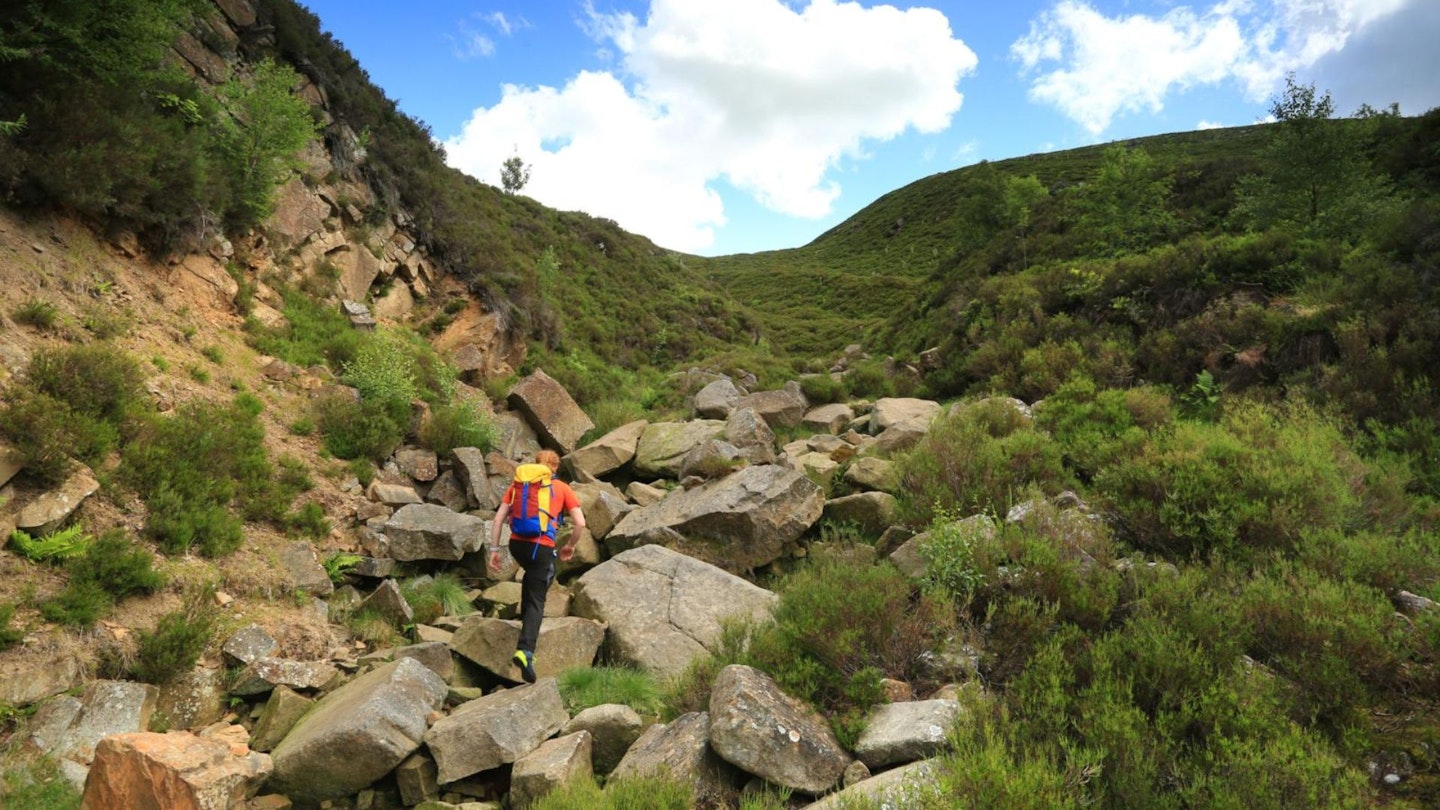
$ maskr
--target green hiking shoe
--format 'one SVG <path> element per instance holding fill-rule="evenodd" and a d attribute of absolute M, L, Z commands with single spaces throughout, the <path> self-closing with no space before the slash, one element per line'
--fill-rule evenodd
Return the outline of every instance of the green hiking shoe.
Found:
<path fill-rule="evenodd" d="M 534 654 L 523 650 L 517 650 L 514 654 L 513 659 L 521 671 L 522 676 L 525 682 L 532 684 L 536 682 L 537 678 L 534 666 L 535 658 Z"/>

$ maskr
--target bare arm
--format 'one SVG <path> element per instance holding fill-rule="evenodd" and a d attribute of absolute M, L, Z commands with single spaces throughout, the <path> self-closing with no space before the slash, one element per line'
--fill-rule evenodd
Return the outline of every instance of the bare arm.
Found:
<path fill-rule="evenodd" d="M 497 510 L 495 517 L 492 521 L 492 525 L 490 545 L 492 549 L 499 547 L 503 528 L 508 518 L 510 510 L 510 504 L 502 502 Z"/>

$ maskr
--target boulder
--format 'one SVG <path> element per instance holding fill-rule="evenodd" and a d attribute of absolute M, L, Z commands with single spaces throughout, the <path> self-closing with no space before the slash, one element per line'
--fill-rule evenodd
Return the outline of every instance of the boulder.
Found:
<path fill-rule="evenodd" d="M 470 508 L 470 494 L 468 486 L 461 485 L 459 477 L 453 470 L 447 470 L 439 475 L 426 493 L 424 500 L 429 503 L 441 505 L 456 512 L 463 512 Z"/>
<path fill-rule="evenodd" d="M 703 560 L 735 570 L 752 569 L 768 564 L 786 553 L 788 546 L 821 517 L 825 497 L 819 487 L 801 474 L 772 464 L 744 468 L 719 480 L 673 494 L 654 505 L 632 511 L 613 528 L 605 541 L 612 550 L 623 550 L 649 544 L 670 546 Z"/>
<path fill-rule="evenodd" d="M 279 658 L 267 657 L 254 660 L 245 666 L 235 677 L 230 689 L 230 693 L 241 697 L 264 694 L 279 686 L 285 686 L 298 690 L 318 690 L 330 683 L 339 675 L 338 668 L 327 662 L 305 662 Z"/>
<path fill-rule="evenodd" d="M 823 717 L 803 702 L 785 694 L 770 676 L 756 669 L 741 665 L 729 665 L 715 678 L 710 697 L 710 745 L 719 756 L 746 772 L 759 776 L 772 784 L 811 794 L 821 794 L 836 786 L 851 760 Z"/>
<path fill-rule="evenodd" d="M 109 736 L 99 743 L 81 801 L 81 810 L 112 810 L 116 808 L 164 808 L 168 810 L 221 810 L 239 806 L 256 792 L 274 768 L 270 757 L 241 747 L 235 748 L 221 740 L 203 738 L 187 732 L 174 731 L 164 734 L 141 732 Z"/>
<path fill-rule="evenodd" d="M 395 780 L 400 793 L 402 804 L 408 808 L 427 802 L 439 801 L 440 793 L 437 776 L 437 768 L 432 758 L 417 752 L 400 764 L 394 772 Z"/>
<path fill-rule="evenodd" d="M 508 400 L 510 406 L 524 414 L 544 444 L 555 449 L 563 455 L 574 451 L 580 439 L 595 426 L 560 383 L 551 378 L 542 370 L 537 370 L 517 384 L 509 393 Z"/>
<path fill-rule="evenodd" d="M 303 540 L 285 544 L 277 553 L 279 567 L 293 591 L 322 597 L 327 596 L 334 591 L 334 586 L 326 570 L 320 563 L 311 544 Z"/>
<path fill-rule="evenodd" d="M 941 799 L 939 792 L 940 768 L 933 762 L 927 760 L 896 768 L 864 780 L 806 806 L 804 810 L 844 810 L 855 807 L 886 807 L 903 808 L 933 806 L 923 801 Z"/>
<path fill-rule="evenodd" d="M 263 707 L 252 731 L 250 747 L 257 751 L 268 752 L 275 748 L 316 701 L 301 695 L 285 686 L 279 686 L 274 689 Z"/>
<path fill-rule="evenodd" d="M 950 417 L 972 409 L 984 407 L 993 407 L 1001 405 L 1013 409 L 1021 419 L 1027 422 L 1033 420 L 1033 409 L 1023 401 L 1017 398 L 996 396 L 988 397 L 972 402 L 959 402 L 954 404 L 947 413 Z"/>
<path fill-rule="evenodd" d="M 922 432 L 928 428 L 930 422 L 941 413 L 942 407 L 935 401 L 913 398 L 881 398 L 875 402 L 870 412 L 869 431 L 872 435 L 879 435 L 893 426 L 906 423 L 916 423 Z"/>
<path fill-rule="evenodd" d="M 926 700 L 883 704 L 872 712 L 855 747 L 856 756 L 873 771 L 934 756 L 947 748 L 947 736 L 961 713 L 960 704 L 953 700 Z"/>
<path fill-rule="evenodd" d="M 223 644 L 222 651 L 225 661 L 232 666 L 243 666 L 261 658 L 270 657 L 279 650 L 279 643 L 259 625 L 250 624 L 233 633 Z"/>
<path fill-rule="evenodd" d="M 717 439 L 710 439 L 693 446 L 682 460 L 679 475 L 682 482 L 693 477 L 705 480 L 721 478 L 747 463 L 746 454 L 739 448 L 725 441 Z"/>
<path fill-rule="evenodd" d="M 156 706 L 156 716 L 162 719 L 168 728 L 177 730 L 201 728 L 221 720 L 227 712 L 226 675 L 221 669 L 198 668 L 182 674 L 170 682 L 160 686 Z"/>
<path fill-rule="evenodd" d="M 15 527 L 38 537 L 52 532 L 63 524 L 80 506 L 88 497 L 98 491 L 100 485 L 88 467 L 80 466 L 59 487 L 41 495 L 22 509 L 15 521 Z"/>
<path fill-rule="evenodd" d="M 441 560 L 458 561 L 466 553 L 480 550 L 489 538 L 489 521 L 471 515 L 458 513 L 444 507 L 432 504 L 409 504 L 400 509 L 384 524 L 384 532 L 389 540 L 389 554 L 394 559 L 404 561 L 427 560 Z"/>
<path fill-rule="evenodd" d="M 438 459 L 435 453 L 431 450 L 419 448 L 404 448 L 394 452 L 394 461 L 401 472 L 415 481 L 426 482 L 435 480 L 438 475 Z"/>
<path fill-rule="evenodd" d="M 158 689 L 153 685 L 124 681 L 101 680 L 89 683 L 79 698 L 60 696 L 42 704 L 30 720 L 30 741 L 42 752 L 52 757 L 88 765 L 93 758 L 97 744 L 104 738 L 112 735 L 144 731 L 148 726 L 158 698 Z"/>
<path fill-rule="evenodd" d="M 528 422 L 520 415 L 510 412 L 504 412 L 493 415 L 492 421 L 497 430 L 496 450 L 502 456 L 513 461 L 525 461 L 532 460 L 536 452 L 541 449 L 540 439 Z M 487 455 L 487 464 L 493 477 L 498 472 Z"/>
<path fill-rule="evenodd" d="M 365 247 L 356 248 L 347 245 L 345 249 L 339 250 L 329 254 L 334 264 L 340 269 L 341 275 L 339 280 L 340 292 L 347 301 L 362 301 L 366 299 L 369 289 L 383 269 L 382 263 Z"/>
<path fill-rule="evenodd" d="M 552 791 L 574 780 L 592 778 L 592 737 L 584 730 L 546 741 L 533 751 L 517 760 L 511 774 L 510 804 L 516 808 L 526 808 Z"/>
<path fill-rule="evenodd" d="M 663 678 L 681 675 L 692 661 L 717 649 L 723 621 L 731 617 L 759 621 L 767 619 L 778 598 L 772 593 L 716 567 L 659 546 L 643 546 L 619 554 L 580 577 L 575 584 L 575 600 L 571 610 L 577 615 L 607 623 L 605 644 L 609 660 L 641 668 Z"/>
<path fill-rule="evenodd" d="M 754 464 L 772 464 L 776 461 L 775 435 L 768 423 L 752 408 L 747 407 L 735 410 L 726 421 L 724 432 L 725 441 L 743 451 L 744 457 Z"/>
<path fill-rule="evenodd" d="M 595 540 L 603 540 L 623 517 L 636 507 L 624 499 L 615 488 L 607 484 L 595 484 L 577 483 L 572 486 L 580 502 L 589 533 Z"/>
<path fill-rule="evenodd" d="M 596 477 L 605 475 L 623 467 L 635 457 L 641 436 L 649 423 L 645 420 L 639 420 L 625 424 L 607 433 L 598 439 L 570 453 L 563 461 L 577 478 Z"/>
<path fill-rule="evenodd" d="M 435 673 L 414 659 L 402 659 L 377 668 L 329 694 L 299 721 L 273 752 L 275 770 L 269 788 L 302 801 L 316 802 L 355 794 L 385 776 L 420 747 L 429 715 L 441 707 L 447 691 L 445 684 Z"/>
<path fill-rule="evenodd" d="M 857 490 L 887 492 L 893 494 L 900 492 L 901 485 L 899 469 L 894 463 L 888 460 L 872 457 L 864 457 L 856 460 L 845 470 L 844 481 Z"/>
<path fill-rule="evenodd" d="M 817 433 L 832 434 L 837 434 L 843 431 L 855 418 L 854 408 L 842 403 L 833 403 L 812 408 L 804 414 L 800 422 L 801 426 L 810 429 Z"/>
<path fill-rule="evenodd" d="M 423 503 L 422 499 L 415 488 L 407 485 L 386 483 L 377 479 L 371 482 L 366 492 L 368 499 L 392 507 L 400 507 L 410 504 Z"/>
<path fill-rule="evenodd" d="M 809 405 L 797 382 L 790 381 L 780 390 L 757 392 L 741 398 L 736 404 L 736 409 L 752 408 L 773 428 L 798 426 L 807 410 Z"/>
<path fill-rule="evenodd" d="M 650 423 L 644 428 L 637 446 L 636 456 L 631 463 L 636 474 L 647 477 L 678 478 L 683 460 L 693 447 L 708 440 L 721 437 L 726 423 L 715 420 L 695 420 L 686 422 L 666 422 Z"/>
<path fill-rule="evenodd" d="M 80 661 L 73 654 L 41 652 L 31 652 L 11 650 L 0 664 L 0 703 L 16 707 L 26 707 L 44 699 L 70 690 L 83 682 L 84 674 Z"/>
<path fill-rule="evenodd" d="M 639 737 L 644 727 L 644 722 L 631 706 L 620 704 L 603 704 L 582 710 L 561 728 L 560 735 L 568 735 L 583 731 L 589 733 L 592 739 L 592 765 L 594 773 L 604 775 L 612 771 Z"/>
<path fill-rule="evenodd" d="M 360 610 L 369 610 L 389 620 L 392 624 L 401 625 L 412 623 L 415 618 L 413 608 L 404 596 L 395 580 L 386 578 L 373 592 L 364 598 L 360 605 Z"/>
<path fill-rule="evenodd" d="M 642 507 L 653 505 L 669 494 L 669 490 L 664 488 L 637 481 L 631 483 L 626 489 L 626 496 L 635 504 Z"/>
<path fill-rule="evenodd" d="M 834 524 L 852 524 L 858 527 L 865 535 L 877 537 L 895 522 L 898 509 L 897 499 L 893 495 L 882 492 L 864 492 L 825 501 L 823 518 Z"/>
<path fill-rule="evenodd" d="M 708 383 L 696 393 L 694 400 L 694 412 L 700 419 L 725 419 L 732 413 L 741 397 L 741 393 L 729 378 L 722 378 Z"/>
<path fill-rule="evenodd" d="M 535 666 L 538 677 L 554 676 L 567 669 L 592 665 L 605 635 L 605 626 L 598 621 L 574 616 L 542 620 L 535 652 Z M 472 614 L 461 624 L 450 641 L 450 649 L 495 675 L 514 681 L 519 680 L 519 672 L 512 659 L 521 631 L 521 622 L 514 620 L 496 619 Z"/>
<path fill-rule="evenodd" d="M 893 424 L 874 437 L 874 441 L 865 448 L 865 452 L 892 455 L 911 449 L 925 436 L 929 429 L 929 422 L 922 420 L 912 420 Z"/>
<path fill-rule="evenodd" d="M 630 748 L 611 774 L 611 780 L 640 777 L 659 777 L 690 785 L 698 807 L 702 797 L 713 797 L 725 792 L 732 780 L 726 764 L 715 755 L 709 746 L 710 723 L 708 713 L 692 713 L 683 714 L 670 723 L 650 725 Z"/>
<path fill-rule="evenodd" d="M 560 729 L 568 719 L 555 679 L 542 677 L 536 684 L 498 691 L 461 704 L 448 715 L 439 719 L 424 735 L 424 740 L 436 762 L 438 782 L 442 785 L 516 761 L 537 748 Z"/>
<path fill-rule="evenodd" d="M 452 676 L 455 668 L 454 660 L 447 642 L 440 642 L 422 642 L 397 648 L 393 652 L 393 659 L 413 658 L 426 666 L 448 683 Z"/>

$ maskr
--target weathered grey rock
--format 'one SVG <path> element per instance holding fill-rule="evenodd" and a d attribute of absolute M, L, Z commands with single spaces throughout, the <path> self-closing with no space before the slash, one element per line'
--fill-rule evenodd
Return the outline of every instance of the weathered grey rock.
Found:
<path fill-rule="evenodd" d="M 754 774 L 773 784 L 812 794 L 820 794 L 834 787 L 852 760 L 836 738 L 825 719 L 801 701 L 785 694 L 770 676 L 756 669 L 741 665 L 729 665 L 716 677 L 710 696 L 710 745 L 719 756 L 748 773 Z"/>
<path fill-rule="evenodd" d="M 36 536 L 48 534 L 59 528 L 81 505 L 91 495 L 99 490 L 99 483 L 89 468 L 81 465 L 60 486 L 41 495 L 22 509 L 16 519 L 15 527 Z"/>
<path fill-rule="evenodd" d="M 298 690 L 316 690 L 325 686 L 338 676 L 339 672 L 331 663 L 318 661 L 307 662 L 269 657 L 254 660 L 245 666 L 236 677 L 230 691 L 233 695 L 244 696 L 264 694 L 278 686 L 285 686 Z"/>
<path fill-rule="evenodd" d="M 693 660 L 715 650 L 721 635 L 721 622 L 730 617 L 759 621 L 767 619 L 777 599 L 774 594 L 711 565 L 659 546 L 644 546 L 621 553 L 583 575 L 575 584 L 574 614 L 607 623 L 606 645 L 610 660 L 635 666 L 662 677 L 679 676 Z"/>
<path fill-rule="evenodd" d="M 726 421 L 724 435 L 725 441 L 740 449 L 752 464 L 773 464 L 777 457 L 775 446 L 775 435 L 769 424 L 752 408 L 747 407 L 734 410 Z"/>
<path fill-rule="evenodd" d="M 942 409 L 938 402 L 914 398 L 881 398 L 874 403 L 870 413 L 869 433 L 877 436 L 893 426 L 905 423 L 917 423 L 922 431 L 928 428 L 930 422 L 941 413 Z"/>
<path fill-rule="evenodd" d="M 865 780 L 871 778 L 872 774 L 869 768 L 860 760 L 855 760 L 848 766 L 841 779 L 841 785 L 848 788 Z"/>
<path fill-rule="evenodd" d="M 26 707 L 46 698 L 68 691 L 83 682 L 84 675 L 80 662 L 73 654 L 17 651 L 12 650 L 7 655 L 6 660 L 0 661 L 0 703 L 16 707 Z"/>
<path fill-rule="evenodd" d="M 426 802 L 438 801 L 440 794 L 436 765 L 431 758 L 422 753 L 415 753 L 408 758 L 395 769 L 395 778 L 404 806 L 414 806 Z"/>
<path fill-rule="evenodd" d="M 510 406 L 524 414 L 544 444 L 555 449 L 563 455 L 574 451 L 579 441 L 595 425 L 562 386 L 542 370 L 537 370 L 516 385 L 509 393 L 508 400 Z"/>
<path fill-rule="evenodd" d="M 513 618 L 518 615 L 523 586 L 520 582 L 512 581 L 499 582 L 482 592 L 481 598 L 496 607 L 501 618 Z"/>
<path fill-rule="evenodd" d="M 333 592 L 334 586 L 325 569 L 320 563 L 311 544 L 305 541 L 297 541 L 285 545 L 278 552 L 279 565 L 293 591 L 324 597 Z"/>
<path fill-rule="evenodd" d="M 443 642 L 423 642 L 405 646 L 395 649 L 393 655 L 394 659 L 412 658 L 422 663 L 448 683 L 454 671 L 454 661 L 448 644 Z"/>
<path fill-rule="evenodd" d="M 496 428 L 498 437 L 496 447 L 499 454 L 508 459 L 515 461 L 530 461 L 541 447 L 539 437 L 524 417 L 516 413 L 507 411 L 493 415 L 492 421 Z M 487 466 L 491 467 L 491 475 L 496 474 L 490 458 L 487 454 Z"/>
<path fill-rule="evenodd" d="M 385 483 L 377 479 L 371 482 L 367 490 L 367 496 L 373 501 L 393 507 L 398 507 L 410 504 L 415 504 L 423 502 L 415 488 L 411 486 Z"/>
<path fill-rule="evenodd" d="M 568 719 L 554 678 L 542 678 L 536 684 L 498 691 L 460 705 L 451 714 L 438 720 L 424 735 L 424 740 L 437 764 L 439 782 L 444 785 L 474 774 L 514 762 L 534 750 L 563 726 Z"/>
<path fill-rule="evenodd" d="M 325 220 L 332 213 L 330 204 L 304 184 L 299 177 L 295 177 L 277 190 L 275 212 L 266 220 L 265 227 L 273 246 L 278 250 L 284 250 L 299 245 L 322 228 Z M 359 297 L 363 297 L 364 289 Z"/>
<path fill-rule="evenodd" d="M 662 777 L 690 786 L 697 799 L 723 792 L 730 781 L 727 766 L 714 754 L 709 745 L 710 722 L 708 714 L 691 712 L 680 716 L 670 723 L 648 726 L 611 773 L 611 779 L 618 780 L 637 777 Z"/>
<path fill-rule="evenodd" d="M 434 504 L 438 504 L 457 512 L 465 511 L 470 508 L 468 487 L 462 486 L 456 473 L 451 469 L 439 474 L 425 496 L 425 501 Z"/>
<path fill-rule="evenodd" d="M 899 470 L 893 462 L 875 457 L 863 457 L 855 460 L 845 471 L 844 480 L 857 490 L 886 492 L 893 494 L 898 493 L 901 487 Z"/>
<path fill-rule="evenodd" d="M 141 732 L 112 735 L 99 742 L 81 802 L 81 810 L 110 810 L 114 808 L 163 808 L 178 810 L 221 810 L 239 806 L 257 791 L 273 770 L 270 756 L 241 748 L 237 750 L 223 740 L 204 738 L 187 732 L 174 731 L 164 734 Z"/>
<path fill-rule="evenodd" d="M 694 410 L 697 417 L 705 419 L 725 419 L 734 411 L 736 404 L 741 397 L 741 393 L 729 378 L 721 378 L 708 383 L 696 393 L 694 400 Z"/>
<path fill-rule="evenodd" d="M 354 249 L 347 245 L 347 249 L 339 250 L 329 254 L 333 262 L 341 271 L 339 282 L 341 293 L 345 299 L 357 302 L 365 299 L 371 286 L 384 268 L 382 264 L 367 248 Z M 371 319 L 367 309 L 364 319 Z M 352 324 L 356 316 L 351 315 Z"/>
<path fill-rule="evenodd" d="M 363 557 L 347 570 L 347 574 L 372 579 L 383 579 L 393 576 L 396 566 L 396 561 L 390 558 Z"/>
<path fill-rule="evenodd" d="M 635 457 L 640 438 L 649 423 L 644 419 L 625 424 L 607 433 L 593 442 L 570 453 L 564 460 L 572 472 L 579 478 L 603 476 L 625 466 Z"/>
<path fill-rule="evenodd" d="M 637 475 L 651 477 L 678 478 L 681 466 L 686 455 L 697 444 L 722 436 L 725 423 L 715 420 L 695 420 L 687 422 L 661 422 L 648 424 L 643 430 L 631 466 Z"/>
<path fill-rule="evenodd" d="M 498 503 L 491 492 L 485 460 L 485 453 L 476 447 L 455 448 L 452 452 L 453 470 L 463 490 L 466 494 L 471 508 L 492 510 L 498 507 Z"/>
<path fill-rule="evenodd" d="M 228 708 L 224 672 L 218 669 L 198 668 L 182 674 L 174 680 L 159 687 L 156 706 L 156 716 L 163 719 L 168 729 L 198 729 L 219 721 L 224 717 Z"/>
<path fill-rule="evenodd" d="M 787 547 L 820 517 L 825 497 L 819 487 L 802 475 L 774 464 L 744 468 L 726 477 L 692 489 L 676 492 L 658 503 L 629 513 L 607 536 L 607 545 L 613 550 L 656 544 L 673 547 L 697 558 L 735 570 L 760 567 L 786 554 Z"/>
<path fill-rule="evenodd" d="M 639 737 L 644 727 L 644 721 L 631 707 L 621 704 L 604 704 L 582 710 L 561 728 L 560 735 L 568 735 L 583 731 L 590 733 L 592 740 L 592 766 L 594 772 L 603 775 L 611 772 Z"/>
<path fill-rule="evenodd" d="M 718 479 L 745 465 L 747 461 L 746 454 L 739 448 L 725 441 L 717 439 L 710 439 L 694 446 L 682 460 L 679 475 L 682 482 L 693 477 L 705 480 Z"/>
<path fill-rule="evenodd" d="M 933 756 L 947 748 L 947 735 L 961 713 L 960 703 L 952 700 L 927 700 L 884 704 L 876 708 L 867 720 L 866 727 L 856 744 L 855 753 L 870 769 L 876 770 Z"/>
<path fill-rule="evenodd" d="M 928 423 L 920 420 L 912 420 L 891 425 L 878 435 L 874 437 L 874 441 L 865 448 L 863 452 L 874 454 L 893 455 L 910 449 L 917 445 L 928 431 Z"/>
<path fill-rule="evenodd" d="M 825 501 L 823 518 L 835 524 L 853 524 L 868 536 L 878 536 L 897 520 L 898 504 L 897 500 L 892 494 L 881 492 L 864 492 Z"/>
<path fill-rule="evenodd" d="M 924 801 L 939 798 L 939 767 L 933 762 L 928 760 L 910 764 L 887 771 L 841 790 L 807 806 L 804 810 L 843 810 L 847 808 L 876 806 L 900 810 L 925 806 Z"/>
<path fill-rule="evenodd" d="M 222 653 L 226 661 L 232 666 L 242 666 L 258 659 L 272 656 L 279 648 L 279 644 L 265 629 L 258 625 L 252 624 L 244 627 L 234 633 L 222 646 Z"/>
<path fill-rule="evenodd" d="M 408 624 L 414 620 L 414 610 L 402 594 L 398 584 L 392 579 L 386 579 L 370 594 L 361 603 L 361 610 L 371 610 L 388 619 L 394 624 Z"/>
<path fill-rule="evenodd" d="M 741 398 L 736 404 L 736 409 L 752 408 L 773 428 L 798 426 L 810 405 L 801 391 L 798 382 L 790 381 L 780 390 L 756 392 Z"/>
<path fill-rule="evenodd" d="M 307 711 L 315 704 L 315 700 L 301 695 L 285 686 L 278 686 L 271 692 L 251 733 L 250 747 L 256 751 L 270 752 L 278 745 Z"/>
<path fill-rule="evenodd" d="M 300 720 L 273 752 L 275 771 L 268 788 L 296 799 L 314 802 L 353 794 L 383 777 L 418 749 L 426 732 L 427 717 L 441 706 L 447 690 L 445 684 L 435 673 L 414 659 L 402 659 L 370 671 L 328 695 Z"/>
<path fill-rule="evenodd" d="M 856 454 L 856 446 L 838 436 L 827 434 L 818 434 L 810 438 L 807 443 L 812 451 L 822 453 L 828 456 L 836 462 L 843 462 L 848 460 Z"/>
<path fill-rule="evenodd" d="M 433 451 L 421 448 L 404 448 L 394 452 L 394 460 L 402 473 L 417 481 L 426 482 L 435 480 L 438 474 L 438 458 Z"/>
<path fill-rule="evenodd" d="M 466 553 L 480 550 L 489 539 L 489 522 L 475 516 L 453 512 L 447 508 L 431 504 L 410 504 L 401 508 L 385 523 L 384 530 L 390 544 L 390 557 L 403 561 L 426 560 L 459 560 Z"/>
<path fill-rule="evenodd" d="M 854 408 L 842 403 L 832 403 L 813 408 L 806 412 L 801 419 L 801 425 L 818 433 L 837 434 L 843 431 L 855 418 Z"/>
<path fill-rule="evenodd" d="M 659 502 L 670 492 L 663 488 L 637 481 L 630 484 L 626 490 L 627 497 L 638 506 L 644 507 Z"/>
<path fill-rule="evenodd" d="M 513 807 L 526 808 L 554 790 L 576 779 L 589 779 L 594 775 L 591 763 L 592 751 L 592 737 L 584 730 L 546 741 L 533 751 L 517 759 L 512 770 L 510 798 Z"/>
<path fill-rule="evenodd" d="M 581 504 L 591 538 L 602 541 L 622 518 L 636 507 L 615 492 L 613 487 L 603 484 L 582 484 L 571 485 Z"/>
<path fill-rule="evenodd" d="M 567 669 L 592 665 L 605 635 L 605 626 L 598 621 L 575 617 L 560 617 L 542 620 L 535 651 L 535 667 L 538 677 L 554 676 Z M 512 659 L 522 627 L 519 621 L 471 615 L 459 626 L 450 642 L 450 649 L 495 675 L 517 682 L 521 676 Z"/>
<path fill-rule="evenodd" d="M 827 492 L 830 490 L 834 474 L 839 470 L 840 464 L 827 453 L 810 451 L 804 453 L 795 459 L 795 469 L 803 474 Z"/>
<path fill-rule="evenodd" d="M 958 402 L 950 408 L 948 415 L 954 416 L 971 409 L 1001 405 L 1012 408 L 1023 420 L 1028 421 L 1033 420 L 1033 409 L 1023 401 L 1012 397 L 988 397 L 977 401 L 969 402 Z"/>
<path fill-rule="evenodd" d="M 1409 615 L 1417 615 L 1437 608 L 1437 603 L 1433 600 L 1402 589 L 1395 598 L 1400 607 Z"/>
<path fill-rule="evenodd" d="M 61 696 L 48 701 L 37 710 L 30 723 L 30 741 L 42 752 L 56 759 L 63 759 L 86 765 L 92 761 L 97 743 L 111 735 L 143 731 L 147 728 L 155 708 L 158 692 L 156 686 L 132 682 L 102 680 L 89 683 L 79 698 Z"/>

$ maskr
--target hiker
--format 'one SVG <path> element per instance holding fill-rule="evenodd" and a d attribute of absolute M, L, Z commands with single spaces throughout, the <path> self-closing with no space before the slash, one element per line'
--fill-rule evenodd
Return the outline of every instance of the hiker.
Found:
<path fill-rule="evenodd" d="M 573 556 L 575 543 L 586 524 L 577 496 L 568 485 L 552 478 L 560 464 L 560 455 L 547 449 L 536 453 L 534 464 L 519 465 L 515 478 L 503 498 L 492 524 L 488 569 L 498 572 L 502 563 L 500 540 L 503 526 L 509 523 L 511 530 L 509 548 L 512 556 L 525 571 L 522 583 L 521 614 L 522 629 L 513 658 L 527 683 L 535 683 L 535 650 L 549 586 L 554 579 L 556 557 L 567 562 Z M 571 517 L 573 528 L 565 543 L 556 550 L 558 529 L 566 514 Z"/>

